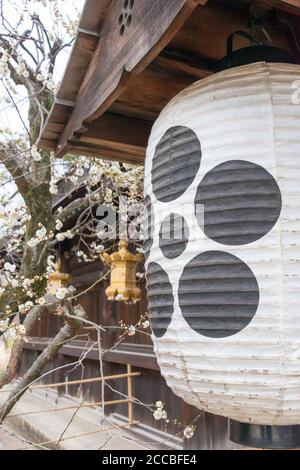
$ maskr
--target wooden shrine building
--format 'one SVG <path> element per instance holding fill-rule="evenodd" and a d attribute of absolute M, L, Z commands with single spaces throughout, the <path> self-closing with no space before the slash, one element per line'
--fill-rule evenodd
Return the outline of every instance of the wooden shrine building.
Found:
<path fill-rule="evenodd" d="M 40 147 L 53 150 L 58 157 L 67 153 L 90 156 L 125 162 L 143 162 L 151 127 L 162 109 L 175 95 L 194 82 L 217 72 L 221 58 L 226 57 L 228 36 L 237 31 L 256 30 L 258 39 L 290 52 L 300 64 L 300 0 L 86 0 L 72 52 L 60 87 L 40 140 Z M 172 393 L 161 376 L 150 341 L 138 335 L 107 354 L 105 361 L 106 372 L 111 374 L 124 372 L 128 364 L 143 374 L 133 382 L 133 396 L 152 404 L 158 399 L 164 401 L 169 414 L 188 425 L 200 412 L 187 405 Z M 147 309 L 146 292 L 138 307 L 118 306 L 105 300 L 104 287 L 94 289 L 82 298 L 83 303 L 91 319 L 103 324 L 118 323 L 121 318 L 131 322 Z M 226 418 L 202 413 L 194 439 L 181 444 L 187 448 L 212 449 L 229 448 Z M 83 288 L 91 284 L 99 275 L 101 264 L 81 265 L 71 258 L 67 265 L 76 287 Z M 27 343 L 23 363 L 24 369 L 43 348 L 57 327 L 52 320 L 42 329 L 36 328 L 35 337 Z M 176 433 L 176 427 L 167 428 L 136 405 L 133 418 L 159 432 Z M 82 354 L 84 345 L 79 339 L 61 349 L 56 365 L 71 362 Z M 97 351 L 93 350 L 87 355 L 85 373 L 92 377 L 97 375 Z M 111 413 L 127 416 L 127 405 L 121 404 L 111 408 Z M 246 38 L 237 36 L 233 45 L 237 50 L 250 44 Z M 99 401 L 99 388 L 92 386 L 92 400 Z M 106 340 L 107 347 L 114 339 L 112 332 Z M 68 394 L 76 394 L 76 388 L 69 385 Z M 81 377 L 78 370 L 69 379 Z M 258 22 L 257 18 L 263 18 L 263 26 Z M 57 380 L 64 378 L 58 375 Z"/>

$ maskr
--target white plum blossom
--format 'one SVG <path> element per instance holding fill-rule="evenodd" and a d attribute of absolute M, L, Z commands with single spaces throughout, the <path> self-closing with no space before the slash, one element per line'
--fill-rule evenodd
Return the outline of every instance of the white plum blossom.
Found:
<path fill-rule="evenodd" d="M 58 288 L 55 294 L 55 296 L 58 298 L 56 299 L 63 300 L 65 298 L 68 292 L 68 289 L 64 287 L 60 287 L 62 288 Z"/>
<path fill-rule="evenodd" d="M 31 221 L 32 217 L 31 215 L 26 213 L 23 217 L 22 219 L 22 223 L 23 222 Z"/>
<path fill-rule="evenodd" d="M 76 176 L 81 177 L 84 175 L 84 169 L 81 167 L 80 167 L 76 169 Z"/>
<path fill-rule="evenodd" d="M 56 220 L 56 224 L 55 226 L 56 230 L 60 230 L 63 226 L 63 224 L 60 219 L 58 219 Z"/>
<path fill-rule="evenodd" d="M 16 270 L 16 265 L 12 264 L 8 262 L 7 261 L 4 265 L 4 268 L 5 270 L 11 272 L 9 273 L 14 273 Z"/>
<path fill-rule="evenodd" d="M 153 414 L 155 420 L 161 420 L 162 418 L 162 413 L 161 409 L 157 409 Z"/>
<path fill-rule="evenodd" d="M 129 325 L 128 332 L 128 336 L 132 336 L 135 335 L 136 331 L 136 330 L 135 326 L 131 325 L 130 327 Z"/>
<path fill-rule="evenodd" d="M 40 228 L 36 230 L 35 237 L 35 238 L 30 239 L 27 243 L 29 247 L 33 248 L 43 241 L 47 239 L 47 231 L 45 227 L 41 224 L 39 224 L 39 226 Z"/>
<path fill-rule="evenodd" d="M 91 246 L 92 249 L 97 253 L 102 253 L 104 251 L 104 247 L 103 245 L 99 245 L 93 242 Z"/>
<path fill-rule="evenodd" d="M 57 185 L 53 182 L 51 181 L 50 185 L 49 186 L 49 190 L 51 194 L 56 195 L 58 193 L 58 189 Z"/>
<path fill-rule="evenodd" d="M 5 289 L 9 284 L 9 282 L 7 278 L 3 276 L 1 276 L 0 279 L 0 284 L 1 288 Z"/>
<path fill-rule="evenodd" d="M 34 161 L 39 162 L 37 161 L 41 161 L 42 158 L 40 153 L 37 148 L 36 145 L 32 145 L 31 150 L 31 155 Z"/>
<path fill-rule="evenodd" d="M 13 288 L 17 288 L 19 284 L 18 280 L 16 279 L 12 279 L 11 281 L 11 285 Z"/>
<path fill-rule="evenodd" d="M 105 196 L 105 202 L 110 203 L 113 201 L 113 193 L 111 189 L 107 189 Z"/>
<path fill-rule="evenodd" d="M 33 248 L 37 246 L 39 242 L 37 239 L 31 238 L 33 239 L 30 239 L 27 243 L 27 245 L 31 248 Z"/>
<path fill-rule="evenodd" d="M 64 233 L 58 233 L 56 236 L 57 241 L 64 241 L 65 239 L 66 238 Z"/>
<path fill-rule="evenodd" d="M 69 230 L 65 232 L 65 237 L 69 239 L 73 239 L 75 235 L 76 234 L 73 234 L 71 230 Z"/>
<path fill-rule="evenodd" d="M 0 72 L 3 77 L 9 73 L 8 63 L 9 59 L 9 56 L 6 50 L 4 50 L 3 49 L 2 54 L 0 61 Z"/>
<path fill-rule="evenodd" d="M 191 439 L 194 435 L 195 429 L 193 426 L 186 426 L 183 433 L 185 438 L 187 439 Z"/>
<path fill-rule="evenodd" d="M 73 175 L 69 177 L 69 179 L 75 186 L 78 181 L 78 177 L 75 175 Z"/>
<path fill-rule="evenodd" d="M 28 278 L 24 278 L 22 281 L 22 286 L 24 289 L 28 289 L 29 288 L 31 284 L 31 280 Z"/>
<path fill-rule="evenodd" d="M 22 58 L 23 57 L 18 57 L 19 64 L 16 70 L 18 74 L 26 78 L 28 78 L 29 74 L 27 76 L 28 71 L 26 69 L 26 65 Z"/>
<path fill-rule="evenodd" d="M 142 325 L 144 329 L 147 329 L 150 325 L 150 324 L 149 320 L 147 320 L 143 322 Z"/>
<path fill-rule="evenodd" d="M 36 237 L 41 240 L 43 240 L 45 237 L 47 233 L 47 231 L 45 227 L 43 225 L 41 228 L 36 231 Z"/>
<path fill-rule="evenodd" d="M 0 332 L 2 333 L 6 331 L 8 329 L 10 321 L 9 318 L 4 319 L 6 320 L 0 320 Z"/>
<path fill-rule="evenodd" d="M 17 325 L 19 324 L 15 325 L 14 324 L 14 329 L 17 335 L 21 337 L 24 337 L 26 334 L 26 329 L 24 325 L 21 324 Z"/>
<path fill-rule="evenodd" d="M 20 304 L 18 307 L 19 312 L 23 314 L 26 314 L 33 306 L 34 305 L 32 301 L 28 301 L 24 304 Z"/>
<path fill-rule="evenodd" d="M 156 404 L 157 409 L 154 411 L 153 415 L 155 420 L 167 420 L 167 412 L 163 409 L 164 407 L 164 403 L 160 401 L 157 401 Z"/>
<path fill-rule="evenodd" d="M 99 166 L 93 165 L 91 165 L 89 175 L 90 173 L 90 177 L 91 176 L 99 175 L 99 170 L 102 176 L 102 170 L 100 170 Z"/>
<path fill-rule="evenodd" d="M 158 409 L 154 411 L 153 415 L 155 420 L 165 420 L 167 419 L 167 415 L 166 411 L 161 408 L 158 408 Z"/>
<path fill-rule="evenodd" d="M 67 238 L 68 239 L 73 239 L 75 235 L 71 230 L 67 230 L 66 232 L 62 232 L 57 234 L 56 237 L 57 241 L 63 241 Z"/>

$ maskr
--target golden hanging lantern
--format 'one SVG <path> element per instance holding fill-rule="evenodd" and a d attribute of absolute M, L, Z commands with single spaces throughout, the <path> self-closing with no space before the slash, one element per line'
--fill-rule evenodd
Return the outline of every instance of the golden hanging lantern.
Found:
<path fill-rule="evenodd" d="M 122 239 L 119 243 L 119 250 L 110 255 L 104 253 L 101 257 L 102 261 L 108 265 L 111 269 L 110 284 L 106 291 L 107 300 L 131 301 L 136 302 L 140 300 L 141 294 L 141 290 L 136 285 L 136 266 L 139 261 L 142 261 L 143 257 L 141 254 L 133 254 L 128 249 L 128 242 Z"/>
<path fill-rule="evenodd" d="M 51 273 L 48 279 L 47 288 L 47 292 L 53 295 L 55 295 L 57 289 L 64 287 L 68 287 L 67 286 L 71 279 L 70 275 L 66 273 L 62 273 L 60 270 L 60 263 L 56 263 L 55 266 L 55 271 Z"/>

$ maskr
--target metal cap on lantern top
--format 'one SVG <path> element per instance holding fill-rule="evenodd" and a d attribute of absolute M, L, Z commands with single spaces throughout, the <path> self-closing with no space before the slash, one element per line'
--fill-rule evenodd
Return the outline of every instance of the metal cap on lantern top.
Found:
<path fill-rule="evenodd" d="M 287 58 L 275 61 L 276 52 L 272 50 L 273 58 L 235 67 L 224 59 L 223 70 L 190 86 L 174 98 L 164 109 L 153 127 L 147 150 L 145 170 L 145 194 L 151 231 L 146 246 L 146 277 L 154 346 L 161 372 L 171 389 L 188 403 L 202 410 L 230 418 L 230 438 L 235 442 L 254 447 L 287 448 L 300 446 L 300 313 L 300 222 L 300 107 L 292 103 L 293 85 L 300 77 L 300 68 Z"/>
<path fill-rule="evenodd" d="M 287 63 L 291 64 L 295 63 L 295 59 L 291 54 L 284 50 L 273 46 L 265 45 L 259 41 L 252 35 L 244 31 L 236 31 L 229 36 L 227 42 L 227 55 L 222 59 L 220 61 L 217 67 L 217 72 L 225 69 L 264 61 L 270 63 Z M 246 38 L 251 42 L 251 46 L 242 48 L 234 51 L 233 46 L 234 36 L 240 36 Z"/>

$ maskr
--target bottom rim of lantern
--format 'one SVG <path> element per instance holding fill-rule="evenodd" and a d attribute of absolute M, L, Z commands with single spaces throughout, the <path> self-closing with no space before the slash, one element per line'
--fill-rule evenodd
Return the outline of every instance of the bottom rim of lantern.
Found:
<path fill-rule="evenodd" d="M 263 449 L 291 449 L 300 448 L 300 425 L 283 425 L 279 426 L 271 425 L 262 425 L 238 422 L 239 421 L 229 420 L 229 439 L 234 443 L 248 447 Z"/>

